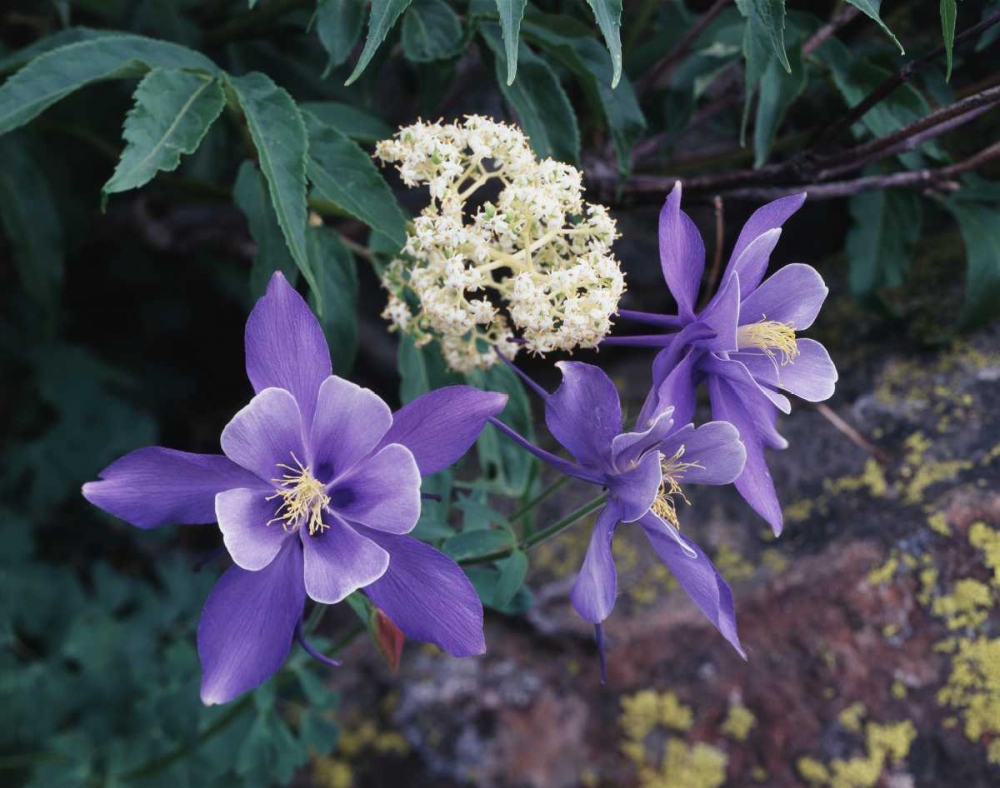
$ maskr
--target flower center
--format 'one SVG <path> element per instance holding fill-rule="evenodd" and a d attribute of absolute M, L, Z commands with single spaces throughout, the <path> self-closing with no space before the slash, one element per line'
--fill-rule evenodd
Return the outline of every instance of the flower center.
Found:
<path fill-rule="evenodd" d="M 763 320 L 759 322 L 741 326 L 737 329 L 737 341 L 739 349 L 744 349 L 752 347 L 762 349 L 768 356 L 774 356 L 776 349 L 781 355 L 781 365 L 792 363 L 799 354 L 796 341 L 795 330 L 793 325 L 767 320 L 765 315 Z"/>
<path fill-rule="evenodd" d="M 704 468 L 699 462 L 687 462 L 681 461 L 686 448 L 682 445 L 671 458 L 666 458 L 662 453 L 660 459 L 662 474 L 660 487 L 651 509 L 654 513 L 677 529 L 680 528 L 676 507 L 675 495 L 686 503 L 691 505 L 683 492 L 680 483 L 687 470 L 691 468 Z"/>
<path fill-rule="evenodd" d="M 315 478 L 307 467 L 292 453 L 295 466 L 279 463 L 278 465 L 284 472 L 281 478 L 272 479 L 277 491 L 266 500 L 282 499 L 274 518 L 268 521 L 267 525 L 277 522 L 281 522 L 283 529 L 288 532 L 298 530 L 305 522 L 310 536 L 321 532 L 329 526 L 323 522 L 322 515 L 331 498 L 326 494 L 324 485 Z"/>

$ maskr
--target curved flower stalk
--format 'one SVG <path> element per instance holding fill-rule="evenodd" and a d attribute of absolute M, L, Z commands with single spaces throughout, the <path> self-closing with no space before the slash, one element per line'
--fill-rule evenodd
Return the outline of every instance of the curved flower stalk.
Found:
<path fill-rule="evenodd" d="M 669 333 L 639 337 L 615 337 L 605 343 L 662 347 L 653 364 L 653 385 L 637 421 L 641 425 L 651 425 L 658 415 L 671 406 L 678 421 L 688 421 L 694 413 L 696 389 L 703 382 L 707 383 L 713 416 L 734 424 L 747 450 L 746 468 L 734 484 L 746 501 L 780 534 L 784 520 L 764 454 L 764 448 L 784 449 L 788 443 L 775 429 L 777 411 L 790 412 L 790 402 L 782 390 L 816 403 L 832 396 L 838 373 L 826 349 L 817 341 L 796 335 L 812 325 L 829 291 L 817 270 L 805 264 L 790 264 L 764 280 L 770 256 L 779 239 L 783 223 L 803 205 L 805 194 L 781 198 L 758 209 L 742 228 L 716 294 L 701 311 L 694 311 L 706 258 L 704 244 L 692 220 L 681 209 L 681 186 L 679 181 L 668 197 L 659 217 L 660 260 L 666 283 L 678 304 L 679 315 L 658 315 L 621 311 L 620 316 L 670 329 Z"/>
<path fill-rule="evenodd" d="M 396 329 L 411 333 L 420 345 L 438 338 L 448 365 L 460 372 L 495 364 L 494 346 L 511 359 L 523 347 L 534 353 L 594 346 L 611 330 L 611 320 L 624 289 L 624 278 L 611 249 L 617 226 L 604 207 L 582 200 L 582 173 L 573 167 L 550 159 L 538 161 L 519 129 L 472 115 L 460 123 L 419 123 L 402 129 L 392 138 L 379 143 L 375 154 L 385 162 L 396 164 L 404 182 L 411 187 L 428 184 L 432 201 L 413 222 L 401 259 L 394 260 L 382 277 L 390 296 L 384 315 Z M 473 211 L 469 203 L 480 189 L 499 185 L 499 195 Z"/>
<path fill-rule="evenodd" d="M 490 421 L 507 436 L 563 474 L 607 488 L 608 501 L 597 516 L 586 557 L 570 596 L 574 607 L 583 618 L 595 625 L 603 660 L 603 642 L 600 625 L 612 611 L 617 591 L 617 578 L 612 552 L 612 540 L 618 523 L 638 523 L 659 558 L 667 565 L 681 586 L 728 641 L 745 657 L 738 638 L 732 592 L 707 556 L 691 540 L 681 534 L 677 506 L 684 498 L 684 484 L 724 485 L 734 481 L 744 469 L 745 451 L 736 429 L 726 422 L 711 422 L 698 427 L 674 418 L 673 408 L 664 408 L 642 432 L 624 432 L 618 389 L 600 368 L 580 362 L 559 362 L 564 383 L 551 395 L 530 381 L 531 387 L 544 398 L 546 423 L 554 438 L 574 456 L 575 462 L 566 460 L 539 448 L 495 418 Z"/>
<path fill-rule="evenodd" d="M 360 589 L 411 638 L 432 642 L 457 657 L 484 652 L 482 607 L 474 588 L 457 565 L 441 553 L 406 534 L 414 528 L 421 510 L 420 479 L 455 462 L 477 438 L 488 418 L 502 411 L 507 396 L 458 385 L 431 392 L 394 413 L 372 392 L 331 374 L 331 357 L 321 327 L 301 296 L 277 272 L 248 319 L 245 336 L 247 372 L 256 395 L 221 432 L 222 455 L 202 455 L 155 447 L 137 450 L 114 462 L 82 490 L 92 504 L 144 530 L 168 523 L 193 524 L 217 522 L 234 565 L 224 573 L 206 602 L 198 630 L 198 650 L 202 665 L 201 699 L 207 704 L 224 703 L 262 683 L 283 664 L 296 633 L 302 617 L 306 598 L 331 605 Z"/>

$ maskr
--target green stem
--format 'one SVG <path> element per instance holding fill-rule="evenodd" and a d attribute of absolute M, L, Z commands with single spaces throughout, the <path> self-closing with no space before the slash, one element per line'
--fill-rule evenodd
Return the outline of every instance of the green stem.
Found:
<path fill-rule="evenodd" d="M 607 500 L 607 494 L 601 494 L 552 525 L 527 537 L 516 545 L 484 555 L 458 562 L 464 566 L 490 563 L 507 557 L 519 549 L 526 551 L 543 543 L 574 524 L 605 504 Z"/>
<path fill-rule="evenodd" d="M 511 521 L 517 520 L 524 516 L 570 481 L 570 476 L 563 476 L 532 499 L 510 517 Z"/>

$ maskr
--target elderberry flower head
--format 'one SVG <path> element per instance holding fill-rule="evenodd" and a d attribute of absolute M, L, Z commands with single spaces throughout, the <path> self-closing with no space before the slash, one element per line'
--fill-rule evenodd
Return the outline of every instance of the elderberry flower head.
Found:
<path fill-rule="evenodd" d="M 377 145 L 376 155 L 384 162 L 395 164 L 408 187 L 428 185 L 432 201 L 413 222 L 400 258 L 387 267 L 382 280 L 390 295 L 383 316 L 422 344 L 438 339 L 449 366 L 459 371 L 488 367 L 497 361 L 494 347 L 511 358 L 523 347 L 536 354 L 597 345 L 607 333 L 626 284 L 611 247 L 617 236 L 616 224 L 605 207 L 582 201 L 582 174 L 574 167 L 549 159 L 538 161 L 522 132 L 515 127 L 471 115 L 459 123 L 416 123 Z M 501 186 L 496 197 L 473 207 L 469 202 L 487 183 Z"/>

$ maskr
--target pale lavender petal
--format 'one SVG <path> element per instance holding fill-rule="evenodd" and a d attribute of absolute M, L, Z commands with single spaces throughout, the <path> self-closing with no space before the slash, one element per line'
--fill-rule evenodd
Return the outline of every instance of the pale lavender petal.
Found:
<path fill-rule="evenodd" d="M 764 443 L 759 430 L 759 417 L 747 410 L 739 393 L 729 381 L 713 376 L 709 381 L 709 391 L 712 407 L 713 416 L 731 423 L 738 430 L 746 451 L 746 460 L 743 472 L 735 481 L 735 487 L 751 507 L 769 523 L 776 534 L 780 534 L 783 526 L 783 515 L 775 490 L 773 481 L 764 456 Z"/>
<path fill-rule="evenodd" d="M 618 509 L 610 502 L 598 513 L 583 565 L 575 581 L 570 597 L 574 607 L 582 618 L 594 624 L 602 622 L 612 611 L 617 591 L 617 578 L 612 551 L 612 540 L 619 518 Z"/>
<path fill-rule="evenodd" d="M 329 349 L 320 324 L 306 302 L 291 286 L 279 271 L 272 275 L 265 296 L 258 300 L 247 321 L 245 332 L 245 345 L 247 374 L 256 393 L 268 388 L 282 388 L 292 393 L 298 402 L 306 428 L 311 425 L 318 391 L 323 382 L 332 372 Z"/>
<path fill-rule="evenodd" d="M 363 524 L 376 529 L 398 534 L 408 533 L 415 526 L 421 511 L 420 472 L 412 454 L 406 447 L 398 444 L 390 444 L 364 460 L 332 483 L 329 492 L 331 509 L 348 521 Z"/>
<path fill-rule="evenodd" d="M 753 292 L 763 277 L 769 264 L 770 256 L 780 239 L 781 231 L 778 227 L 764 232 L 745 247 L 738 258 L 734 258 L 724 277 L 724 282 L 735 276 L 752 284 L 745 289 L 747 293 Z"/>
<path fill-rule="evenodd" d="M 249 571 L 258 571 L 269 565 L 278 553 L 290 533 L 285 531 L 281 522 L 268 522 L 274 519 L 278 503 L 275 499 L 267 500 L 275 494 L 273 490 L 258 489 L 234 489 L 217 494 L 215 501 L 216 515 L 226 548 L 235 563 L 240 567 Z"/>
<path fill-rule="evenodd" d="M 837 371 L 825 347 L 816 341 L 809 339 L 799 339 L 797 343 L 799 353 L 793 361 L 780 367 L 778 371 L 778 385 L 793 394 L 811 402 L 824 401 L 833 395 L 838 375 Z"/>
<path fill-rule="evenodd" d="M 712 421 L 698 427 L 689 424 L 666 439 L 661 450 L 666 457 L 672 457 L 682 445 L 684 449 L 681 462 L 698 464 L 693 467 L 687 468 L 679 481 L 683 484 L 723 485 L 731 483 L 739 477 L 743 470 L 746 457 L 746 452 L 736 427 L 726 421 Z"/>
<path fill-rule="evenodd" d="M 636 520 L 648 511 L 657 496 L 662 478 L 659 452 L 649 452 L 634 467 L 627 471 L 610 477 L 608 481 L 609 497 L 614 501 L 620 521 L 629 522 Z"/>
<path fill-rule="evenodd" d="M 392 424 L 392 413 L 387 404 L 373 392 L 336 376 L 331 376 L 324 381 L 320 388 L 309 440 L 311 466 L 315 477 L 323 482 L 327 482 L 349 469 L 366 456 L 378 445 Z"/>
<path fill-rule="evenodd" d="M 394 413 L 392 425 L 382 440 L 382 444 L 396 443 L 404 445 L 412 452 L 422 475 L 429 475 L 452 465 L 472 446 L 490 417 L 498 414 L 506 407 L 507 394 L 483 391 L 469 386 L 450 386 L 422 395 Z"/>
<path fill-rule="evenodd" d="M 703 354 L 699 349 L 692 347 L 655 389 L 655 397 L 660 411 L 672 407 L 675 424 L 685 424 L 693 418 L 696 407 L 697 373 L 699 360 Z"/>
<path fill-rule="evenodd" d="M 261 480 L 268 482 L 281 477 L 285 472 L 278 464 L 284 464 L 296 469 L 296 461 L 306 463 L 307 457 L 304 448 L 302 425 L 299 407 L 293 395 L 284 389 L 268 388 L 256 395 L 249 404 L 239 411 L 224 429 L 220 438 L 223 451 L 233 461 L 256 474 Z"/>
<path fill-rule="evenodd" d="M 744 299 L 740 307 L 739 324 L 746 325 L 766 320 L 784 323 L 799 331 L 810 328 L 828 294 L 828 289 L 819 273 L 812 266 L 796 263 L 783 267 L 765 281 L 752 293 Z"/>
<path fill-rule="evenodd" d="M 363 529 L 363 533 L 382 546 L 390 555 L 389 568 L 383 576 L 366 588 L 366 593 L 374 604 L 386 614 L 407 637 L 417 641 L 434 643 L 452 656 L 463 657 L 485 653 L 486 648 L 483 631 L 483 608 L 475 589 L 457 564 L 442 553 L 416 539 Z"/>
<path fill-rule="evenodd" d="M 84 483 L 81 494 L 93 505 L 140 528 L 147 529 L 169 523 L 184 524 L 202 524 L 215 522 L 215 497 L 218 492 L 237 487 L 264 486 L 254 474 L 221 455 L 196 454 L 159 447 L 147 447 L 132 452 L 117 460 L 99 473 L 99 481 Z"/>
<path fill-rule="evenodd" d="M 734 270 L 736 262 L 750 244 L 766 232 L 780 227 L 803 205 L 807 194 L 802 193 L 778 199 L 761 207 L 753 213 L 742 229 L 736 243 L 726 271 L 725 278 Z M 767 260 L 754 259 L 754 265 L 744 265 L 739 273 L 745 296 L 753 291 L 760 283 L 766 271 Z"/>
<path fill-rule="evenodd" d="M 707 327 L 714 333 L 713 337 L 702 342 L 703 347 L 716 351 L 735 351 L 738 347 L 737 332 L 741 319 L 741 280 L 737 275 L 726 279 L 710 302 L 698 316 L 698 322 Z"/>
<path fill-rule="evenodd" d="M 737 628 L 734 604 L 731 589 L 705 554 L 691 541 L 676 533 L 670 533 L 667 525 L 651 514 L 640 523 L 655 552 L 666 565 L 684 590 L 719 631 L 745 660 L 747 656 L 740 643 Z"/>
<path fill-rule="evenodd" d="M 770 355 L 762 351 L 749 351 L 730 354 L 730 360 L 737 361 L 745 366 L 761 390 L 775 406 L 785 413 L 791 413 L 791 404 L 787 397 L 777 391 L 781 358 L 777 355 Z"/>
<path fill-rule="evenodd" d="M 757 380 L 740 360 L 746 354 L 740 353 L 724 358 L 716 354 L 707 354 L 702 361 L 702 368 L 710 378 L 714 376 L 728 382 L 736 393 L 733 398 L 741 403 L 753 420 L 756 433 L 761 436 L 766 445 L 779 449 L 787 448 L 787 442 L 777 431 L 775 427 L 777 408 L 772 400 L 773 392 L 770 386 Z M 791 408 L 787 398 L 782 397 L 785 407 Z"/>
<path fill-rule="evenodd" d="M 659 243 L 661 267 L 668 287 L 677 302 L 682 319 L 689 320 L 693 317 L 705 263 L 705 250 L 703 241 L 695 224 L 680 208 L 682 192 L 681 182 L 678 180 L 668 197 L 659 215 Z"/>
<path fill-rule="evenodd" d="M 304 555 L 304 578 L 306 593 L 315 601 L 327 604 L 336 604 L 355 591 L 368 586 L 382 576 L 386 571 L 390 561 L 389 553 L 373 541 L 360 533 L 335 515 L 326 512 L 323 520 L 328 527 L 312 535 L 300 529 Z"/>
<path fill-rule="evenodd" d="M 305 597 L 302 567 L 302 553 L 298 540 L 288 540 L 279 555 L 264 569 L 253 573 L 234 565 L 220 579 L 206 601 L 198 628 L 197 645 L 202 667 L 201 698 L 206 705 L 225 703 L 261 684 L 280 668 L 289 652 L 297 622 L 302 616 Z"/>
<path fill-rule="evenodd" d="M 635 465 L 647 451 L 658 449 L 660 444 L 673 428 L 674 423 L 673 414 L 673 408 L 668 407 L 658 415 L 646 431 L 623 433 L 615 437 L 612 442 L 612 451 L 615 468 L 619 471 L 624 471 Z"/>
<path fill-rule="evenodd" d="M 622 430 L 622 418 L 618 392 L 614 384 L 604 371 L 593 365 L 580 362 L 558 362 L 556 365 L 562 373 L 563 381 L 558 390 L 547 399 L 545 411 L 546 423 L 551 433 L 579 462 L 592 467 L 606 469 L 611 467 L 611 442 Z"/>

